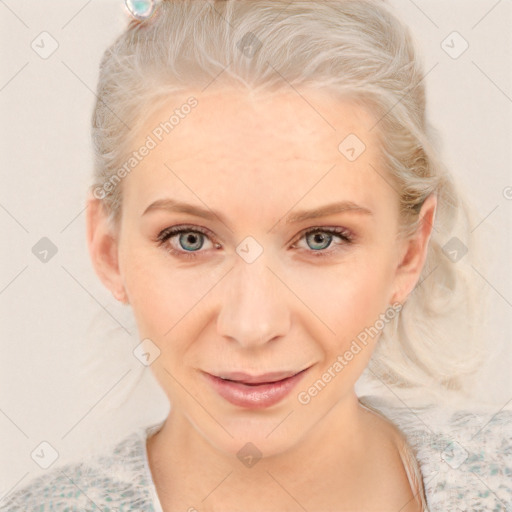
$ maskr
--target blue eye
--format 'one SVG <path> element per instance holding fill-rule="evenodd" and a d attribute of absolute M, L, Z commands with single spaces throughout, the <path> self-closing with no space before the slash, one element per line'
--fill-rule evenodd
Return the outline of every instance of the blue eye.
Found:
<path fill-rule="evenodd" d="M 191 258 L 196 258 L 196 252 L 203 248 L 205 239 L 208 239 L 209 232 L 197 226 L 177 226 L 165 229 L 158 235 L 157 240 L 160 245 L 164 245 L 172 239 L 176 237 L 178 238 L 179 248 L 175 248 L 173 244 L 169 243 L 168 251 L 173 255 L 180 257 Z"/>
<path fill-rule="evenodd" d="M 198 226 L 174 226 L 161 231 L 157 237 L 157 243 L 162 246 L 166 245 L 166 250 L 175 257 L 193 259 L 205 251 L 201 251 L 204 247 L 206 241 L 210 243 L 213 247 L 217 249 L 221 248 L 220 244 L 212 244 L 212 237 L 209 231 Z M 297 247 L 299 242 L 305 239 L 308 248 L 300 248 L 315 257 L 330 256 L 337 248 L 330 248 L 335 237 L 340 240 L 336 246 L 352 244 L 353 240 L 352 233 L 343 228 L 335 227 L 316 227 L 302 232 L 298 240 L 292 247 Z"/>
<path fill-rule="evenodd" d="M 308 245 L 311 249 L 320 250 L 328 248 L 332 241 L 333 235 L 325 232 L 313 232 L 306 234 L 306 240 Z M 318 244 L 321 246 L 312 247 L 311 243 L 314 244 Z"/>
<path fill-rule="evenodd" d="M 337 249 L 326 250 L 331 246 L 334 238 L 339 238 L 342 242 L 336 245 L 346 245 L 353 242 L 352 234 L 347 230 L 343 228 L 336 228 L 318 227 L 306 231 L 299 240 L 299 241 L 305 238 L 307 245 L 315 257 L 322 256 L 327 256 Z"/>
<path fill-rule="evenodd" d="M 198 233 L 191 231 L 186 233 L 182 232 L 179 236 L 179 243 L 182 248 L 187 251 L 195 251 L 201 249 L 204 243 L 204 236 L 202 233 Z"/>

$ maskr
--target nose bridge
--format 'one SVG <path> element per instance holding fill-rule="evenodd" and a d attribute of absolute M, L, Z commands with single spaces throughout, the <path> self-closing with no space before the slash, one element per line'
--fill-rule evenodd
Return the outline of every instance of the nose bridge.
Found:
<path fill-rule="evenodd" d="M 235 267 L 224 284 L 224 294 L 217 322 L 218 333 L 222 336 L 232 338 L 242 346 L 261 345 L 279 336 L 283 336 L 290 329 L 290 315 L 286 295 L 282 285 L 273 273 L 267 266 L 268 262 L 264 252 L 256 261 L 249 263 L 240 258 L 235 262 Z"/>

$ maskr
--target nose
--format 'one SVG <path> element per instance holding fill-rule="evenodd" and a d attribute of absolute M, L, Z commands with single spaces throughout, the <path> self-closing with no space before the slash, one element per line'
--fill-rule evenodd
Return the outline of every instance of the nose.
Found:
<path fill-rule="evenodd" d="M 290 330 L 290 312 L 288 307 L 285 286 L 267 266 L 267 261 L 264 253 L 255 261 L 249 264 L 240 258 L 224 283 L 224 289 L 223 300 L 217 320 L 217 330 L 219 335 L 234 340 L 243 347 L 257 347 L 284 335 Z"/>

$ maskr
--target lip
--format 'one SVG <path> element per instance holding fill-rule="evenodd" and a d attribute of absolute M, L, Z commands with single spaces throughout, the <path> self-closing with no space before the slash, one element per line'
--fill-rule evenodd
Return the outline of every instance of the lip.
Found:
<path fill-rule="evenodd" d="M 291 371 L 284 371 L 282 372 L 271 372 L 259 375 L 252 376 L 249 374 L 242 372 L 233 372 L 219 373 L 217 376 L 221 378 L 246 384 L 257 384 L 270 383 L 285 379 L 294 375 L 301 372 Z"/>
<path fill-rule="evenodd" d="M 303 377 L 308 368 L 296 373 L 290 372 L 275 372 L 254 376 L 241 372 L 221 373 L 222 377 L 203 372 L 204 375 L 214 390 L 223 398 L 232 404 L 239 407 L 254 409 L 260 409 L 269 407 L 278 403 L 285 398 Z"/>

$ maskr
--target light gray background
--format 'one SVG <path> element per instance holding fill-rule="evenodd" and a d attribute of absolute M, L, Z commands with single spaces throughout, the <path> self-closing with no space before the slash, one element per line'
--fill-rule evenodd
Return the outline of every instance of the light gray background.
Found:
<path fill-rule="evenodd" d="M 128 309 L 116 303 L 92 272 L 85 243 L 84 199 L 92 167 L 89 126 L 100 59 L 105 48 L 124 27 L 127 19 L 122 0 L 0 0 L 0 29 L 2 48 L 2 66 L 0 72 L 1 137 L 1 174 L 0 205 L 1 246 L 0 291 L 1 331 L 0 433 L 1 444 L 0 497 L 42 471 L 30 455 L 45 440 L 59 452 L 58 463 L 78 457 L 90 449 L 99 449 L 138 427 L 164 418 L 168 411 L 167 400 L 150 373 L 131 355 L 139 340 Z M 485 238 L 492 259 L 492 267 L 474 278 L 487 280 L 492 302 L 487 341 L 491 353 L 490 365 L 482 367 L 478 388 L 481 399 L 495 402 L 497 411 L 512 399 L 510 342 L 512 309 L 511 248 L 512 188 L 511 161 L 511 2 L 491 0 L 426 1 L 393 0 L 410 26 L 425 60 L 426 80 L 431 121 L 443 132 L 446 161 L 456 175 L 461 176 L 479 211 L 476 228 Z M 455 60 L 441 48 L 441 42 L 456 29 L 469 43 L 469 49 Z M 44 264 L 31 251 L 40 238 L 47 237 L 59 248 L 57 254 Z M 45 60 L 30 47 L 33 41 L 42 48 L 40 33 L 46 30 L 59 44 L 58 50 Z"/>

